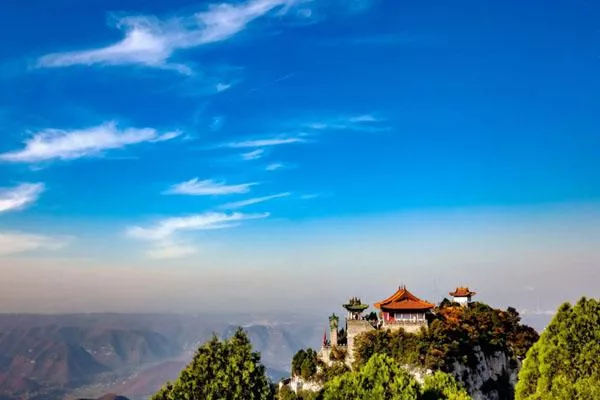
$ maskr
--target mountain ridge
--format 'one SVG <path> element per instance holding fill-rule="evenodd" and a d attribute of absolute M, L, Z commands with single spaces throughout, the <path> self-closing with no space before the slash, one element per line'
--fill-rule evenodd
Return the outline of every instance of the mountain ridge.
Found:
<path fill-rule="evenodd" d="M 134 400 L 154 392 L 168 380 L 176 378 L 181 368 L 191 357 L 198 346 L 214 334 L 224 337 L 239 325 L 247 326 L 253 343 L 263 353 L 270 375 L 276 380 L 287 374 L 287 365 L 294 352 L 318 339 L 318 325 L 308 320 L 289 322 L 273 317 L 238 315 L 239 322 L 223 316 L 176 314 L 147 314 L 92 313 L 88 314 L 0 314 L 0 392 L 9 396 L 0 400 L 10 400 L 24 396 L 37 400 L 96 398 L 104 393 L 118 393 Z"/>

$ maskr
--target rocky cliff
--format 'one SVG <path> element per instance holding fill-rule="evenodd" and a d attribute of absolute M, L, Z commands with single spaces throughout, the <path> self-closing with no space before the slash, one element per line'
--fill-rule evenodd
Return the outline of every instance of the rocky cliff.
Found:
<path fill-rule="evenodd" d="M 474 400 L 511 400 L 514 396 L 514 390 L 520 365 L 520 363 L 506 353 L 498 351 L 487 357 L 479 347 L 474 348 L 474 357 L 477 361 L 474 365 L 470 366 L 457 362 L 454 363 L 452 373 L 458 380 L 462 382 L 467 389 Z"/>

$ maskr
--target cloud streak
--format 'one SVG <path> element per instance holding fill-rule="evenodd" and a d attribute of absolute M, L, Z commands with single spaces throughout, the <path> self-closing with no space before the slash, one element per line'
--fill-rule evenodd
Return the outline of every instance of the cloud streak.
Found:
<path fill-rule="evenodd" d="M 7 232 L 0 232 L 0 256 L 12 255 L 15 254 L 38 250 L 56 250 L 66 245 L 66 242 L 62 241 L 46 236 L 41 235 Z"/>
<path fill-rule="evenodd" d="M 260 139 L 240 141 L 227 143 L 221 147 L 236 148 L 247 148 L 266 147 L 283 145 L 290 144 L 302 143 L 306 141 L 306 140 L 298 136 L 293 137 L 272 137 Z"/>
<path fill-rule="evenodd" d="M 245 200 L 227 203 L 219 207 L 222 209 L 235 209 L 244 207 L 264 202 L 276 199 L 290 196 L 292 194 L 289 192 L 286 192 L 267 196 L 252 198 Z"/>
<path fill-rule="evenodd" d="M 268 165 L 265 168 L 266 171 L 275 171 L 286 167 L 285 166 L 283 163 L 272 163 Z"/>
<path fill-rule="evenodd" d="M 264 149 L 258 149 L 249 152 L 243 153 L 241 155 L 242 159 L 247 161 L 252 160 L 258 159 L 262 157 L 264 155 L 265 151 Z"/>
<path fill-rule="evenodd" d="M 41 183 L 22 183 L 15 187 L 11 188 L 0 188 L 0 213 L 18 210 L 24 208 L 37 200 L 46 187 Z"/>
<path fill-rule="evenodd" d="M 193 179 L 173 185 L 162 194 L 173 195 L 190 195 L 197 196 L 220 195 L 241 194 L 248 193 L 251 187 L 258 184 L 255 182 L 239 184 L 229 185 L 222 181 L 217 181 L 209 179 L 200 181 L 198 177 Z"/>
<path fill-rule="evenodd" d="M 305 194 L 300 196 L 300 199 L 303 200 L 310 200 L 318 198 L 322 196 L 323 195 L 316 193 L 312 193 L 314 194 Z"/>
<path fill-rule="evenodd" d="M 307 128 L 315 131 L 338 130 L 370 132 L 377 132 L 388 131 L 389 127 L 383 124 L 386 120 L 382 119 L 370 114 L 362 114 L 360 115 L 332 118 L 326 119 L 321 121 L 308 123 L 304 125 Z"/>
<path fill-rule="evenodd" d="M 119 41 L 105 47 L 77 51 L 53 53 L 41 57 L 38 61 L 38 66 L 47 68 L 80 65 L 138 65 L 157 68 L 172 69 L 185 74 L 192 73 L 188 66 L 169 62 L 175 51 L 202 46 L 227 40 L 244 30 L 249 23 L 278 9 L 285 13 L 294 0 L 251 0 L 241 3 L 225 3 L 209 5 L 206 10 L 190 15 L 164 19 L 160 19 L 153 16 L 128 16 L 117 20 L 116 27 L 124 33 L 124 37 Z"/>
<path fill-rule="evenodd" d="M 119 129 L 113 121 L 98 126 L 76 130 L 47 129 L 33 135 L 30 139 L 25 140 L 23 149 L 16 151 L 0 154 L 0 160 L 11 162 L 22 162 L 29 163 L 45 161 L 56 159 L 69 160 L 98 155 L 107 150 L 121 149 L 131 145 L 147 142 L 159 142 L 171 140 L 180 135 L 180 132 L 169 132 L 162 134 L 151 128 L 145 128 L 141 129 L 135 128 Z"/>
<path fill-rule="evenodd" d="M 127 229 L 127 235 L 137 239 L 155 241 L 160 241 L 168 239 L 180 231 L 193 231 L 222 229 L 232 227 L 237 225 L 243 221 L 248 220 L 267 218 L 269 213 L 253 214 L 245 214 L 237 212 L 232 213 L 206 212 L 208 213 L 190 215 L 185 217 L 177 217 L 164 219 L 149 227 L 134 226 Z"/>
<path fill-rule="evenodd" d="M 222 144 L 218 147 L 232 148 L 237 149 L 247 149 L 268 147 L 304 143 L 310 142 L 307 138 L 318 135 L 322 132 L 329 131 L 343 131 L 380 132 L 389 130 L 389 127 L 383 125 L 385 120 L 370 114 L 359 114 L 359 115 L 329 118 L 316 122 L 295 122 L 294 125 L 302 127 L 299 129 L 293 129 L 294 133 L 244 140 L 234 141 Z M 262 154 L 263 149 L 258 149 L 241 155 L 245 159 L 252 159 L 252 156 Z M 279 168 L 283 165 L 273 163 L 271 168 L 267 167 L 267 170 L 274 170 Z"/>

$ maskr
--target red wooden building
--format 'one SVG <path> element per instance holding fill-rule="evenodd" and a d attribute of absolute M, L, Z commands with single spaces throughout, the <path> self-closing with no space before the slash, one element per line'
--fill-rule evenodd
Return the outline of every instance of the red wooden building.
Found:
<path fill-rule="evenodd" d="M 411 331 L 415 329 L 407 329 L 407 326 L 413 326 L 418 327 L 427 325 L 426 315 L 435 305 L 420 299 L 411 293 L 405 286 L 401 286 L 392 296 L 373 305 L 381 310 L 380 317 L 384 326 L 399 326 Z"/>

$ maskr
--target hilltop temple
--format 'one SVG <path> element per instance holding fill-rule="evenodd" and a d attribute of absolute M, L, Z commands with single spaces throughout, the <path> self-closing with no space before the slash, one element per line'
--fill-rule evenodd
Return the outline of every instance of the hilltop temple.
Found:
<path fill-rule="evenodd" d="M 452 301 L 460 304 L 464 306 L 468 305 L 472 300 L 472 296 L 476 295 L 476 292 L 470 291 L 468 287 L 458 287 L 455 291 L 451 292 L 449 292 L 449 295 L 452 296 Z"/>
<path fill-rule="evenodd" d="M 354 341 L 357 336 L 363 333 L 379 329 L 388 330 L 395 330 L 402 329 L 408 332 L 415 333 L 428 328 L 428 317 L 436 305 L 419 298 L 413 294 L 404 286 L 400 286 L 396 292 L 387 298 L 374 304 L 374 307 L 380 311 L 364 317 L 363 312 L 368 309 L 370 305 L 363 303 L 357 296 L 352 298 L 343 306 L 346 310 L 345 327 L 339 330 L 339 317 L 334 313 L 329 318 L 329 340 L 327 340 L 327 333 L 324 334 L 322 346 L 318 354 L 319 358 L 326 364 L 330 364 L 335 361 L 343 361 L 350 366 L 354 359 Z M 459 287 L 454 291 L 449 293 L 452 297 L 452 301 L 458 303 L 463 306 L 467 306 L 476 293 L 465 287 Z"/>

